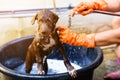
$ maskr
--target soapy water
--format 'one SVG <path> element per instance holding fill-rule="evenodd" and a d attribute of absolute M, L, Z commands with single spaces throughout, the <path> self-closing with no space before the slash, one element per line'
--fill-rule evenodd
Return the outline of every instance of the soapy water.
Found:
<path fill-rule="evenodd" d="M 83 47 L 69 46 L 71 45 L 64 44 L 66 50 L 66 54 L 70 62 L 75 68 L 76 69 L 80 69 L 89 65 L 96 59 L 97 54 L 91 55 L 94 53 L 94 49 L 90 49 Z M 48 54 L 47 64 L 48 62 L 48 74 L 55 74 L 67 72 L 67 70 L 64 64 L 63 57 L 62 57 L 57 49 L 54 49 L 50 54 L 49 56 Z M 3 61 L 2 64 L 8 68 L 9 68 L 16 71 L 21 73 L 25 73 L 25 62 L 23 57 L 22 59 L 19 55 L 19 57 L 11 58 Z M 32 67 L 31 74 L 37 74 L 37 65 L 35 62 Z"/>
<path fill-rule="evenodd" d="M 64 64 L 63 60 L 47 59 L 48 67 L 48 73 L 46 74 L 54 74 L 63 73 L 67 72 L 67 70 Z M 22 64 L 16 68 L 14 70 L 21 73 L 25 73 L 25 63 Z M 37 65 L 35 62 L 32 67 L 32 69 L 30 73 L 31 74 L 37 74 Z M 74 65 L 75 69 L 80 69 L 83 68 L 78 65 L 74 63 L 71 63 L 73 67 Z"/>

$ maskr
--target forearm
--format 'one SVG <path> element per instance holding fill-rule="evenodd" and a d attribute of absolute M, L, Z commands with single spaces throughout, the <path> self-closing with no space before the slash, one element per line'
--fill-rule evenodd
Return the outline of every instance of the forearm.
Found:
<path fill-rule="evenodd" d="M 119 12 L 120 10 L 120 0 L 105 0 L 107 3 L 108 4 L 107 11 L 114 12 Z"/>
<path fill-rule="evenodd" d="M 117 29 L 111 30 L 110 30 L 98 33 L 96 33 L 95 38 L 95 45 L 98 46 L 105 46 L 113 44 L 120 43 L 120 28 Z"/>
<path fill-rule="evenodd" d="M 60 41 L 64 43 L 76 46 L 84 46 L 90 48 L 94 48 L 96 46 L 105 46 L 113 44 L 118 44 L 119 43 L 120 45 L 120 28 L 110 30 L 102 32 L 97 33 L 85 34 L 77 34 L 70 29 L 66 27 L 58 26 L 59 34 Z"/>
<path fill-rule="evenodd" d="M 106 36 L 103 35 L 105 35 L 103 31 L 102 33 L 96 33 L 95 38 L 95 46 L 104 46 L 109 45 L 109 42 L 106 40 L 108 40 Z"/>

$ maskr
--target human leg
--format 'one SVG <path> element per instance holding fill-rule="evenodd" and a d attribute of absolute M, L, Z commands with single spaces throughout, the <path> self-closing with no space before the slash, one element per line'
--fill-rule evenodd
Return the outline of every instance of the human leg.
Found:
<path fill-rule="evenodd" d="M 112 25 L 113 29 L 120 28 L 120 17 L 115 17 L 112 22 Z M 118 61 L 120 61 L 120 44 L 116 44 L 115 51 L 117 58 Z"/>
<path fill-rule="evenodd" d="M 120 79 L 120 70 L 118 70 L 118 71 L 110 73 L 103 77 L 105 78 L 116 79 Z M 120 17 L 115 17 L 112 22 L 112 25 L 113 29 L 119 29 L 120 27 Z M 116 58 L 117 56 L 116 60 L 117 58 L 117 64 L 120 65 L 120 43 L 117 43 L 115 48 Z"/>

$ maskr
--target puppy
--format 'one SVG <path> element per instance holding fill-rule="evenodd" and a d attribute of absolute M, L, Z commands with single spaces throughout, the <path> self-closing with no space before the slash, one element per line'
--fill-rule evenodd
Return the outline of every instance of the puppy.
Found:
<path fill-rule="evenodd" d="M 37 13 L 33 18 L 31 22 L 32 22 L 33 25 L 36 19 L 37 20 L 38 26 L 37 33 L 36 33 L 34 38 L 32 42 L 28 48 L 27 54 L 26 57 L 26 73 L 30 73 L 31 69 L 32 71 L 32 66 L 35 62 L 37 63 L 38 73 L 38 74 L 42 75 L 47 74 L 48 69 L 47 58 L 47 57 L 54 48 L 57 48 L 60 52 L 64 60 L 64 63 L 71 77 L 76 77 L 77 75 L 77 73 L 73 66 L 71 65 L 67 57 L 65 49 L 59 40 L 59 37 L 57 33 L 56 23 L 57 22 L 59 17 L 55 14 L 49 10 L 47 9 L 42 9 L 44 10 L 39 10 L 41 11 Z"/>

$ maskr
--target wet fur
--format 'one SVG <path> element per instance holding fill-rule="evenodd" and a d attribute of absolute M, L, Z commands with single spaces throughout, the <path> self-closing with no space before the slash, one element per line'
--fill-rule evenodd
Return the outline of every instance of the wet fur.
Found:
<path fill-rule="evenodd" d="M 34 24 L 34 23 L 37 19 L 38 25 L 37 33 L 36 33 L 34 38 L 32 42 L 28 48 L 27 54 L 26 57 L 26 73 L 30 73 L 30 72 L 32 69 L 33 63 L 37 62 L 38 74 L 44 75 L 42 74 L 47 74 L 48 69 L 47 58 L 47 57 L 54 48 L 57 48 L 60 52 L 64 60 L 64 63 L 69 73 L 72 77 L 75 77 L 76 75 L 76 71 L 72 65 L 70 63 L 66 55 L 66 53 L 65 49 L 59 40 L 58 34 L 57 34 L 56 23 L 57 22 L 59 17 L 55 14 L 49 10 L 48 9 L 44 9 L 42 10 L 35 15 L 32 20 L 31 23 Z M 50 33 L 47 33 L 48 32 Z"/>

